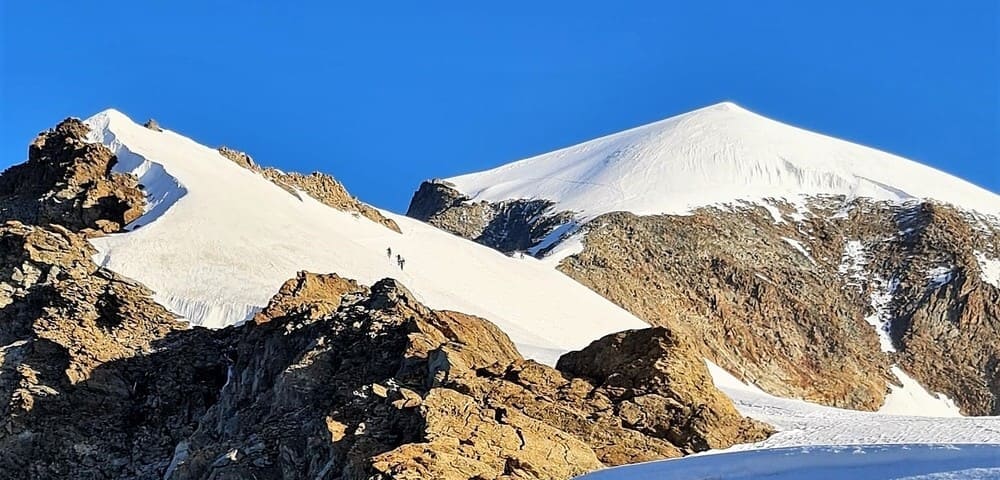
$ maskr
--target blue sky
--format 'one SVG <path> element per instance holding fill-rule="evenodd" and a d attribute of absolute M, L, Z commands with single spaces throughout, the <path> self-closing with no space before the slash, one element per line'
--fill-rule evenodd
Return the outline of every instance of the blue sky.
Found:
<path fill-rule="evenodd" d="M 112 106 L 140 121 L 154 116 L 161 124 L 210 145 L 226 144 L 250 152 L 259 162 L 288 170 L 329 172 L 345 183 L 351 192 L 377 206 L 403 211 L 420 180 L 479 170 L 649 122 L 723 100 L 731 100 L 772 118 L 893 152 L 945 170 L 996 192 L 1000 191 L 1000 11 L 996 0 L 960 2 L 782 1 L 619 2 L 508 2 L 488 7 L 485 2 L 360 2 L 366 5 L 338 6 L 333 2 L 175 1 L 169 2 L 2 2 L 2 55 L 0 70 L 0 167 L 22 161 L 32 136 L 68 115 L 83 117 Z"/>

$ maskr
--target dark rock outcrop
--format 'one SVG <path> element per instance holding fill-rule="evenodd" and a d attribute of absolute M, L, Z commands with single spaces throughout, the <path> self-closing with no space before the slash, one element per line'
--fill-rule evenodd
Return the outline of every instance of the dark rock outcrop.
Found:
<path fill-rule="evenodd" d="M 528 250 L 538 246 L 544 239 L 558 228 L 572 222 L 572 212 L 556 212 L 552 210 L 553 203 L 547 200 L 531 199 L 520 199 L 494 203 L 484 201 L 474 202 L 445 182 L 439 181 L 428 181 L 422 183 L 412 198 L 406 216 L 423 221 L 455 234 L 475 241 L 505 253 Z"/>
<path fill-rule="evenodd" d="M 814 196 L 798 206 L 772 199 L 768 207 L 751 204 L 696 209 L 691 215 L 636 215 L 622 211 L 602 215 L 579 227 L 587 233 L 583 252 L 563 260 L 560 270 L 651 324 L 666 326 L 692 341 L 706 358 L 771 393 L 845 408 L 874 410 L 881 406 L 893 378 L 888 368 L 896 363 L 933 391 L 946 393 L 969 414 L 1000 414 L 1000 315 L 997 285 L 982 281 L 978 258 L 1000 259 L 1000 220 L 933 202 L 897 204 L 836 196 Z M 570 217 L 546 216 L 552 203 L 536 199 L 526 211 L 520 201 L 497 203 L 475 202 L 443 181 L 424 182 L 414 196 L 407 215 L 507 253 L 534 244 L 557 225 L 571 222 Z M 884 353 L 877 329 L 881 327 L 895 352 Z"/>
<path fill-rule="evenodd" d="M 75 231 L 115 232 L 142 215 L 146 200 L 135 176 L 111 172 L 117 161 L 116 156 L 104 145 L 84 142 L 89 128 L 79 120 L 70 118 L 63 121 L 53 129 L 40 134 L 29 147 L 27 162 L 9 168 L 0 175 L 0 220 L 16 220 L 35 225 L 58 224 Z"/>

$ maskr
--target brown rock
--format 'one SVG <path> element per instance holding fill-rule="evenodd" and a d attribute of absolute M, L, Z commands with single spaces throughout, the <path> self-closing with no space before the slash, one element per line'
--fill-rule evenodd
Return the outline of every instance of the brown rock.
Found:
<path fill-rule="evenodd" d="M 143 214 L 145 199 L 135 176 L 111 172 L 117 161 L 116 156 L 104 145 L 84 142 L 89 128 L 78 120 L 70 118 L 63 121 L 53 129 L 40 134 L 29 147 L 28 162 L 8 168 L 0 177 L 0 221 L 17 220 L 33 225 L 59 224 L 73 231 L 116 232 Z"/>
<path fill-rule="evenodd" d="M 398 225 L 392 220 L 384 216 L 376 209 L 362 202 L 350 195 L 342 184 L 329 175 L 317 172 L 307 175 L 292 172 L 288 173 L 272 168 L 265 168 L 258 166 L 248 154 L 223 146 L 218 149 L 220 154 L 241 166 L 245 168 L 258 173 L 296 197 L 303 192 L 319 202 L 336 209 L 361 215 L 394 231 L 400 232 Z"/>

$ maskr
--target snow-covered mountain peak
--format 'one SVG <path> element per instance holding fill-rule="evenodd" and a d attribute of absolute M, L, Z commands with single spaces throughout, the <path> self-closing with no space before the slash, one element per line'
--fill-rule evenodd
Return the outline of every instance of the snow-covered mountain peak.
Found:
<path fill-rule="evenodd" d="M 795 199 L 803 195 L 834 194 L 894 201 L 929 198 L 990 214 L 1000 213 L 1000 196 L 924 165 L 891 154 L 780 123 L 747 110 L 729 101 L 721 103 L 492 169 L 447 179 L 460 191 L 477 200 L 498 201 L 520 198 L 544 199 L 556 202 L 556 209 L 578 212 L 583 219 L 614 211 L 629 211 L 639 214 L 684 213 L 696 207 L 735 201 L 771 198 Z"/>

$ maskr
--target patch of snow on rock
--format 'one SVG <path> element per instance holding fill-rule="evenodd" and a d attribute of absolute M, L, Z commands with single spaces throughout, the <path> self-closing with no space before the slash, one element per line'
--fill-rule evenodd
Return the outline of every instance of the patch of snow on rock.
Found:
<path fill-rule="evenodd" d="M 961 417 L 961 411 L 953 401 L 941 393 L 931 394 L 918 382 L 905 373 L 899 366 L 892 366 L 891 371 L 901 383 L 901 387 L 890 383 L 890 392 L 886 397 L 885 401 L 879 412 L 894 415 L 914 415 L 934 417 Z"/>
<path fill-rule="evenodd" d="M 988 257 L 985 253 L 979 251 L 975 251 L 974 254 L 980 269 L 981 277 L 983 281 L 992 285 L 995 287 L 1000 288 L 1000 259 Z"/>
<path fill-rule="evenodd" d="M 782 240 L 791 246 L 809 260 L 814 266 L 816 263 L 811 254 L 802 243 L 795 239 L 790 238 L 786 237 L 781 237 Z"/>
<path fill-rule="evenodd" d="M 865 248 L 862 242 L 858 240 L 845 241 L 844 250 L 838 270 L 839 274 L 848 278 L 848 285 L 852 285 L 860 288 L 867 279 L 868 275 L 866 268 L 868 262 L 865 253 Z"/>
<path fill-rule="evenodd" d="M 872 310 L 871 314 L 865 317 L 865 321 L 874 327 L 879 337 L 882 352 L 896 352 L 889 332 L 892 315 L 890 309 L 891 303 L 894 298 L 895 292 L 898 286 L 898 279 L 893 278 L 888 281 L 879 278 L 875 278 L 873 282 L 874 289 L 870 297 L 870 306 Z"/>
<path fill-rule="evenodd" d="M 953 268 L 949 266 L 937 266 L 927 272 L 926 277 L 930 288 L 934 289 L 939 288 L 952 280 L 954 273 Z"/>

